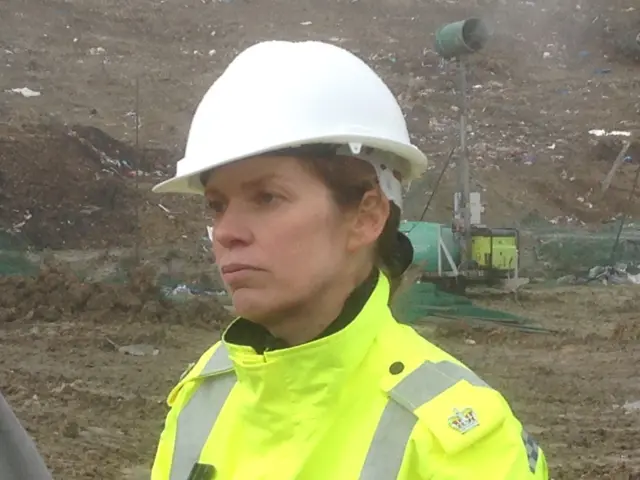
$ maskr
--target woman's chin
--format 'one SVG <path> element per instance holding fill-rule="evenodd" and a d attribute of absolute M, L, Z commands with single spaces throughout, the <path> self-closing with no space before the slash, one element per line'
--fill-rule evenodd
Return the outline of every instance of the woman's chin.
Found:
<path fill-rule="evenodd" d="M 259 319 L 270 316 L 269 313 L 275 310 L 275 305 L 265 299 L 265 292 L 257 291 L 255 289 L 243 288 L 235 291 L 231 294 L 231 298 L 236 315 L 259 323 Z"/>

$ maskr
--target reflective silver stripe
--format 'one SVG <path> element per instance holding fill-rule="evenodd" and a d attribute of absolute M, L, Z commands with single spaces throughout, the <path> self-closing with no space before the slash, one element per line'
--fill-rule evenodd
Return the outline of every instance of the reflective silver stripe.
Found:
<path fill-rule="evenodd" d="M 186 480 L 193 466 L 197 462 L 212 429 L 236 381 L 236 376 L 226 347 L 221 343 L 203 369 L 199 376 L 218 374 L 222 375 L 203 382 L 187 403 L 178 416 L 171 469 L 170 480 Z"/>
<path fill-rule="evenodd" d="M 222 342 L 212 356 L 205 365 L 202 370 L 198 375 L 200 377 L 227 372 L 231 372 L 235 369 L 230 358 L 229 353 L 226 347 Z"/>
<path fill-rule="evenodd" d="M 360 480 L 393 480 L 398 477 L 404 457 L 407 444 L 418 419 L 414 413 L 392 399 L 389 399 L 384 409 L 377 427 L 360 475 Z"/>
<path fill-rule="evenodd" d="M 475 386 L 489 388 L 487 384 L 467 368 L 455 363 L 446 361 L 436 363 L 426 362 L 405 377 L 389 392 L 390 398 L 385 406 L 371 444 L 361 473 L 360 480 L 392 480 L 397 478 L 400 472 L 406 448 L 418 419 L 414 412 L 419 408 L 458 383 L 465 380 Z"/>
<path fill-rule="evenodd" d="M 391 397 L 406 408 L 413 411 L 441 394 L 461 381 L 467 381 L 473 386 L 490 388 L 484 381 L 467 368 L 449 361 L 436 362 L 438 363 L 425 362 L 399 382 L 390 392 Z"/>
<path fill-rule="evenodd" d="M 531 473 L 535 474 L 537 466 L 539 455 L 539 448 L 537 443 L 524 429 L 522 432 L 522 439 L 526 450 L 529 468 Z"/>

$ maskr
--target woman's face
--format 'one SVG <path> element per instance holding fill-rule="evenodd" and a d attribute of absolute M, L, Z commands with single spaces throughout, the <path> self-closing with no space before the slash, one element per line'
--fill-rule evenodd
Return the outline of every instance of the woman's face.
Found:
<path fill-rule="evenodd" d="M 380 215 L 360 214 L 356 208 L 353 215 L 340 211 L 332 198 L 331 193 L 321 180 L 295 158 L 274 156 L 247 159 L 221 167 L 210 175 L 206 184 L 205 194 L 214 219 L 213 251 L 224 282 L 231 295 L 238 315 L 259 322 L 307 303 L 330 285 L 341 280 L 366 247 L 372 247 L 386 219 Z"/>

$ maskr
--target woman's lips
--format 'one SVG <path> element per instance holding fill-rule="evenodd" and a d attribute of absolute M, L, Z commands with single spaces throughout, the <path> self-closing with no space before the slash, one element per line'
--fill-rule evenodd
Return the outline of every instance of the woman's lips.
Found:
<path fill-rule="evenodd" d="M 230 284 L 236 283 L 261 270 L 253 266 L 244 264 L 230 264 L 224 265 L 220 267 L 221 274 L 225 283 Z"/>

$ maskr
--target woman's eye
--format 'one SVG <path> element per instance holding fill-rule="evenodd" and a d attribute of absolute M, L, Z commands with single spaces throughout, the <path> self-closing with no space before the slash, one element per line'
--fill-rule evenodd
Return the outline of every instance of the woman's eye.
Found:
<path fill-rule="evenodd" d="M 256 195 L 256 202 L 262 205 L 268 205 L 272 203 L 277 199 L 276 195 L 273 194 L 268 192 L 262 192 Z"/>
<path fill-rule="evenodd" d="M 208 203 L 208 208 L 217 214 L 222 213 L 224 210 L 225 206 L 223 202 L 216 200 L 209 200 Z"/>

